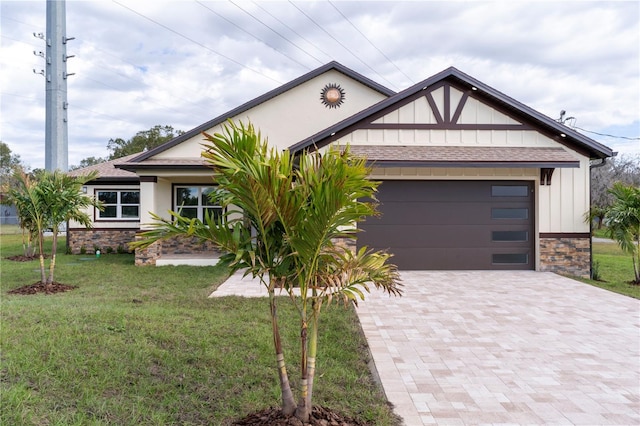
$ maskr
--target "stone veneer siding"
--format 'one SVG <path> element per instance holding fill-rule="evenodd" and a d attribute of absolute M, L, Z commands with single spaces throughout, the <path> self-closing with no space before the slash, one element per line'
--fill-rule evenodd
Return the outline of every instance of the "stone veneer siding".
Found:
<path fill-rule="evenodd" d="M 541 234 L 540 239 L 540 270 L 553 272 L 588 278 L 590 277 L 591 265 L 591 256 L 590 237 L 565 237 L 559 236 L 555 237 L 545 237 Z"/>
<path fill-rule="evenodd" d="M 134 241 L 137 229 L 69 229 L 67 233 L 68 243 L 68 248 L 72 254 L 94 253 L 96 249 L 100 249 L 102 253 L 115 252 L 130 252 L 128 243 Z"/>
<path fill-rule="evenodd" d="M 135 266 L 155 265 L 157 259 L 165 255 L 203 255 L 214 256 L 220 254 L 211 242 L 200 242 L 198 238 L 192 237 L 178 237 L 167 240 L 159 241 L 151 245 L 145 249 L 136 249 L 135 254 Z M 138 234 L 134 237 L 136 241 L 142 239 Z"/>

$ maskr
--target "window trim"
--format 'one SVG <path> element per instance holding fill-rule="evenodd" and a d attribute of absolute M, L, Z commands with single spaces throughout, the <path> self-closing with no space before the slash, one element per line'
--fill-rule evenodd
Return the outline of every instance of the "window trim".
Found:
<path fill-rule="evenodd" d="M 113 188 L 94 188 L 94 196 L 96 200 L 99 200 L 99 193 L 104 192 L 117 192 L 117 200 L 115 204 L 112 203 L 104 204 L 105 206 L 116 206 L 116 217 L 101 217 L 100 215 L 102 212 L 97 208 L 94 209 L 94 222 L 127 222 L 140 221 L 140 196 L 141 192 L 139 188 L 137 189 L 129 188 L 131 189 Z M 137 192 L 139 200 L 137 204 L 129 204 L 131 203 L 123 204 L 121 201 L 121 194 L 124 192 Z M 127 206 L 138 206 L 138 216 L 134 218 L 132 217 L 122 217 L 122 207 Z"/>

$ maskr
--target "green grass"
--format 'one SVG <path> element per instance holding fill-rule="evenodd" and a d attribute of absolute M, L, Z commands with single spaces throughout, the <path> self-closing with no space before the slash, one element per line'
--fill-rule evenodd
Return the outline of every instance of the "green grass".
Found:
<path fill-rule="evenodd" d="M 0 295 L 1 330 L 0 399 L 0 425 L 225 425 L 253 411 L 279 404 L 279 393 L 266 299 L 247 299 L 236 297 L 208 299 L 207 295 L 227 277 L 227 271 L 219 267 L 134 267 L 132 255 L 59 256 L 56 281 L 79 286 L 74 291 L 53 295 L 8 295 L 7 291 L 39 280 L 38 262 L 10 262 L 4 257 L 21 253 L 20 234 L 7 235 L 3 226 Z M 399 425 L 368 368 L 366 344 L 353 309 L 333 308 L 326 312 L 321 331 L 314 402 L 362 419 L 376 425 Z M 284 319 L 284 336 L 291 380 L 299 377 L 296 362 L 297 332 L 295 316 L 286 299 L 282 299 L 280 312 Z M 61 243 L 59 253 L 65 252 Z"/>
<path fill-rule="evenodd" d="M 640 285 L 629 284 L 634 279 L 634 274 L 631 256 L 622 252 L 618 245 L 614 243 L 593 243 L 593 250 L 594 261 L 599 264 L 600 281 L 581 279 L 579 280 L 614 292 L 640 299 Z"/>
<path fill-rule="evenodd" d="M 594 237 L 603 238 L 610 238 L 607 234 L 607 228 L 605 227 L 603 227 L 599 229 L 595 228 L 593 229 L 592 234 Z"/>

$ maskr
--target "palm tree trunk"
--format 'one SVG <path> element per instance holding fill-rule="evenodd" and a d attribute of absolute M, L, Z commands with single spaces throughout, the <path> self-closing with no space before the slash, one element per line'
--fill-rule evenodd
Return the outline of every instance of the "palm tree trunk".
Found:
<path fill-rule="evenodd" d="M 281 389 L 282 397 L 282 410 L 285 415 L 290 415 L 294 413 L 296 409 L 295 399 L 293 395 L 288 377 L 278 324 L 277 306 L 273 287 L 269 287 L 269 294 L 270 310 L 275 351 L 276 353 L 277 366 Z"/>
<path fill-rule="evenodd" d="M 38 234 L 39 257 L 40 264 L 41 280 L 41 284 L 46 284 L 46 276 L 44 258 L 43 242 L 44 236 L 41 230 Z"/>
<path fill-rule="evenodd" d="M 301 391 L 299 403 L 296 412 L 296 417 L 303 422 L 308 422 L 309 420 L 311 408 L 308 404 L 309 387 L 308 386 L 308 350 L 307 346 L 308 340 L 307 336 L 308 330 L 308 325 L 306 315 L 306 308 L 302 308 L 301 331 L 301 368 Z"/>
<path fill-rule="evenodd" d="M 313 301 L 314 309 L 314 314 L 312 318 L 310 330 L 308 358 L 307 357 L 308 367 L 307 369 L 308 373 L 307 382 L 308 380 L 308 391 L 306 404 L 310 413 L 312 409 L 312 398 L 316 365 L 317 348 L 318 328 L 319 306 L 317 311 L 315 310 L 317 301 Z"/>
<path fill-rule="evenodd" d="M 636 246 L 635 249 L 636 258 L 635 258 L 633 263 L 635 276 L 635 282 L 636 284 L 640 284 L 640 227 L 637 231 L 637 235 L 635 243 Z"/>
<path fill-rule="evenodd" d="M 49 276 L 47 280 L 47 285 L 52 285 L 54 280 L 54 273 L 56 261 L 57 245 L 57 235 L 58 233 L 54 226 L 53 232 L 52 245 L 51 259 L 49 269 Z"/>

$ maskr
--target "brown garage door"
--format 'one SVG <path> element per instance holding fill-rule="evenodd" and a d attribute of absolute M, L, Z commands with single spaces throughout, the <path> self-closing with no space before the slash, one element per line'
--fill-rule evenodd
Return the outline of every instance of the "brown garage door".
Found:
<path fill-rule="evenodd" d="M 533 187 L 531 182 L 521 181 L 384 181 L 379 188 L 378 197 L 382 214 L 381 218 L 370 218 L 360 225 L 363 230 L 358 237 L 358 246 L 367 246 L 378 249 L 387 249 L 395 255 L 392 261 L 402 270 L 449 270 L 534 269 Z"/>

